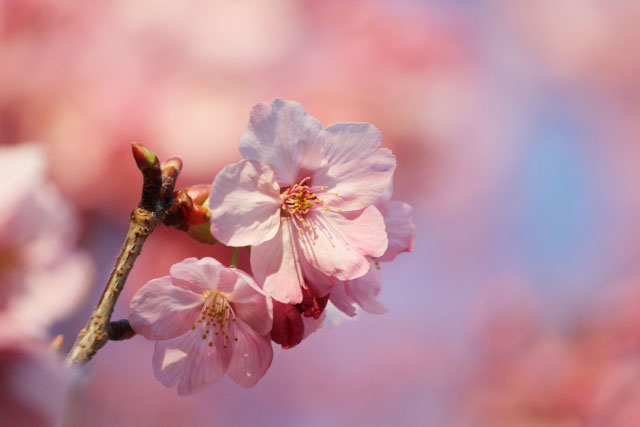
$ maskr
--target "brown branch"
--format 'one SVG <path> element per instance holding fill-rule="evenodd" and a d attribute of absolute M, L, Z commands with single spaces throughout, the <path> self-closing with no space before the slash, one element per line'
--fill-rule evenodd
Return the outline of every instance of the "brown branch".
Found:
<path fill-rule="evenodd" d="M 171 199 L 167 196 L 172 193 L 181 165 L 172 158 L 168 163 L 168 167 L 161 167 L 156 156 L 149 150 L 137 144 L 133 144 L 132 148 L 135 160 L 143 175 L 144 180 L 141 201 L 132 213 L 129 228 L 124 244 L 111 273 L 102 295 L 87 324 L 78 335 L 76 341 L 67 356 L 66 361 L 68 366 L 78 365 L 89 361 L 100 348 L 104 346 L 109 339 L 109 325 L 111 316 L 117 300 L 136 259 L 140 252 L 145 241 L 158 224 L 162 223 L 168 206 L 163 202 Z"/>

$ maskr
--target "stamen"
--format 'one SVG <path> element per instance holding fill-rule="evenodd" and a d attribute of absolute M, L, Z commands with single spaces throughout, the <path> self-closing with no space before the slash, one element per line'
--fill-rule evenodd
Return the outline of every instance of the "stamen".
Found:
<path fill-rule="evenodd" d="M 330 210 L 319 197 L 320 194 L 330 188 L 327 186 L 322 186 L 314 187 L 310 185 L 311 177 L 307 177 L 283 191 L 281 195 L 282 203 L 282 210 L 287 213 L 296 222 L 300 224 L 296 227 L 299 232 L 303 232 L 303 225 L 310 229 L 314 227 L 311 225 L 304 224 L 306 215 L 316 206 L 322 206 L 324 211 Z"/>
<path fill-rule="evenodd" d="M 235 323 L 235 314 L 226 294 L 215 291 L 207 290 L 203 292 L 204 303 L 201 311 L 201 315 L 198 321 L 201 324 L 205 319 L 204 330 L 201 336 L 204 341 L 210 336 L 215 336 L 222 335 L 224 338 L 224 346 L 226 349 L 230 333 L 237 334 L 235 324 L 232 329 L 230 320 Z M 213 346 L 213 339 L 207 343 L 210 347 Z M 192 330 L 197 329 L 194 323 Z"/>

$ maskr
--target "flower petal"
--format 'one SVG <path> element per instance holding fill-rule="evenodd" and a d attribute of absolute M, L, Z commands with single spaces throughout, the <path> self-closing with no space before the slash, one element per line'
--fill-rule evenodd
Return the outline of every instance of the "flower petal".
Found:
<path fill-rule="evenodd" d="M 155 376 L 163 384 L 168 387 L 177 386 L 178 395 L 185 395 L 194 393 L 209 384 L 216 382 L 222 377 L 228 366 L 221 354 L 218 345 L 209 346 L 207 341 L 202 339 L 198 331 L 191 331 L 179 337 L 169 340 L 156 342 L 152 363 Z"/>
<path fill-rule="evenodd" d="M 379 294 L 381 286 L 381 280 L 378 268 L 372 267 L 369 272 L 365 275 L 356 279 L 345 282 L 346 291 L 361 308 L 366 311 L 373 314 L 382 314 L 388 311 L 382 304 L 375 299 Z"/>
<path fill-rule="evenodd" d="M 302 295 L 301 288 L 305 285 L 295 245 L 290 218 L 281 218 L 281 224 L 278 232 L 274 238 L 270 240 L 252 248 L 251 255 L 251 266 L 257 282 L 262 284 L 263 291 L 276 300 L 285 303 L 298 303 L 302 301 Z"/>
<path fill-rule="evenodd" d="M 372 204 L 382 196 L 390 183 L 396 164 L 395 157 L 390 150 L 380 148 L 381 134 L 375 127 L 367 123 L 337 123 L 326 128 L 320 137 L 323 145 L 323 166 L 312 175 L 313 186 L 329 186 L 328 190 L 322 194 L 323 201 L 329 207 L 340 208 L 345 211 L 362 209 Z"/>
<path fill-rule="evenodd" d="M 164 340 L 177 337 L 190 330 L 199 315 L 203 304 L 202 295 L 174 285 L 169 275 L 161 278 L 151 280 L 138 291 L 133 298 L 130 305 L 132 309 L 129 320 L 133 329 L 139 334 L 150 340 Z"/>
<path fill-rule="evenodd" d="M 352 303 L 351 299 L 346 292 L 344 283 L 340 283 L 332 288 L 329 299 L 332 304 L 338 309 L 345 314 L 350 317 L 354 317 L 356 314 L 356 310 Z"/>
<path fill-rule="evenodd" d="M 329 294 L 332 288 L 336 283 L 340 283 L 340 281 L 333 277 L 324 274 L 308 262 L 302 262 L 301 267 L 305 283 L 309 290 L 314 296 L 323 297 Z"/>
<path fill-rule="evenodd" d="M 269 337 L 261 335 L 242 321 L 237 322 L 237 335 L 238 341 L 233 343 L 233 354 L 226 373 L 239 385 L 246 388 L 254 386 L 260 378 L 262 378 L 271 364 L 273 357 L 273 351 Z"/>
<path fill-rule="evenodd" d="M 376 260 L 386 262 L 392 261 L 399 253 L 411 251 L 413 247 L 415 238 L 415 226 L 412 221 L 412 214 L 413 210 L 411 206 L 405 203 L 397 201 L 389 201 L 376 204 L 376 206 L 380 211 L 384 218 L 388 240 L 388 247 L 384 254 Z"/>
<path fill-rule="evenodd" d="M 259 103 L 252 109 L 249 124 L 247 129 L 240 139 L 239 148 L 240 152 L 245 159 L 255 160 L 271 166 L 275 171 L 278 183 L 282 187 L 290 186 L 303 177 L 299 176 L 300 172 L 314 170 L 320 165 L 322 148 L 316 140 L 322 128 L 321 124 L 315 119 L 309 116 L 302 106 L 295 102 L 275 98 L 270 105 L 266 103 Z"/>
<path fill-rule="evenodd" d="M 325 275 L 332 276 L 340 280 L 349 280 L 363 275 L 369 270 L 369 262 L 366 256 L 375 256 L 383 254 L 387 244 L 383 218 L 375 207 L 371 206 L 361 211 L 340 213 L 330 211 L 320 213 L 314 210 L 307 216 L 307 220 L 311 227 L 298 233 L 297 243 L 303 260 L 319 270 Z M 309 267 L 304 265 L 305 270 Z"/>
<path fill-rule="evenodd" d="M 246 323 L 260 335 L 268 335 L 272 328 L 273 318 L 272 307 L 270 303 L 270 298 L 265 295 L 263 291 L 259 289 L 253 278 L 244 272 L 239 270 L 234 270 L 238 275 L 237 281 L 232 293 L 230 295 L 230 300 L 233 304 L 234 309 L 237 317 Z"/>
<path fill-rule="evenodd" d="M 171 266 L 170 273 L 174 284 L 178 286 L 201 295 L 206 290 L 213 290 L 228 293 L 233 290 L 237 277 L 233 270 L 223 266 L 218 260 L 208 257 L 199 259 L 191 257 Z"/>
<path fill-rule="evenodd" d="M 276 234 L 279 223 L 281 202 L 279 187 L 275 180 L 274 171 L 268 165 L 248 160 L 244 160 L 227 166 L 217 175 L 212 184 L 209 205 L 211 212 L 211 233 L 218 240 L 227 245 L 236 246 L 256 245 L 270 239 Z"/>

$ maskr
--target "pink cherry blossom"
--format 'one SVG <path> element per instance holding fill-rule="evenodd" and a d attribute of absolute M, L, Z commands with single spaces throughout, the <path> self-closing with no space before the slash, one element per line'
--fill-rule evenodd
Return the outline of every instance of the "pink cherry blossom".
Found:
<path fill-rule="evenodd" d="M 148 339 L 157 340 L 153 358 L 153 367 L 156 378 L 167 387 L 177 386 L 178 395 L 191 394 L 220 379 L 226 372 L 235 382 L 244 387 L 252 387 L 263 377 L 271 363 L 273 354 L 269 336 L 272 325 L 272 304 L 250 276 L 240 270 L 225 267 L 213 258 L 189 258 L 171 267 L 170 275 L 149 281 L 136 294 L 131 302 L 132 312 L 129 319 L 134 330 Z"/>
<path fill-rule="evenodd" d="M 382 215 L 373 205 L 387 188 L 395 168 L 395 158 L 389 149 L 380 148 L 381 134 L 376 128 L 366 123 L 338 123 L 325 128 L 315 119 L 309 116 L 300 104 L 275 98 L 271 104 L 261 103 L 253 107 L 248 128 L 240 139 L 240 151 L 244 160 L 225 167 L 213 181 L 210 200 L 212 234 L 220 241 L 231 246 L 252 245 L 251 264 L 254 275 L 268 295 L 283 303 L 300 303 L 303 298 L 302 289 L 309 287 L 315 295 L 324 296 L 330 292 L 333 280 L 349 280 L 365 275 L 370 269 L 368 257 L 382 256 L 388 246 Z"/>

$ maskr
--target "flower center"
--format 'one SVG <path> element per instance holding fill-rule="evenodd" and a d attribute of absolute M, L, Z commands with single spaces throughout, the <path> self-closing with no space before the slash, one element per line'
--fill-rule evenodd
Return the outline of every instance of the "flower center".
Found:
<path fill-rule="evenodd" d="M 299 182 L 288 188 L 284 189 L 281 194 L 282 206 L 282 213 L 287 214 L 298 223 L 298 231 L 302 231 L 302 225 L 308 228 L 312 228 L 310 224 L 304 224 L 306 215 L 313 209 L 321 206 L 325 211 L 329 209 L 323 204 L 323 200 L 318 197 L 318 194 L 328 189 L 328 186 L 318 186 L 314 187 L 306 184 L 310 183 L 310 177 L 306 177 Z"/>
<path fill-rule="evenodd" d="M 204 302 L 199 319 L 197 321 L 203 329 L 202 338 L 204 340 L 210 339 L 208 346 L 213 346 L 215 337 L 221 338 L 223 343 L 223 347 L 227 349 L 227 342 L 231 340 L 238 341 L 237 335 L 236 318 L 234 311 L 229 300 L 228 295 L 221 292 L 209 290 L 203 291 L 203 300 Z M 196 330 L 196 323 L 191 328 Z"/>

